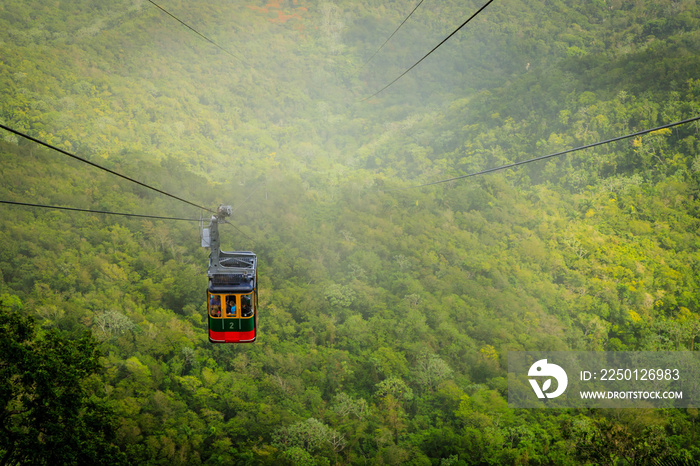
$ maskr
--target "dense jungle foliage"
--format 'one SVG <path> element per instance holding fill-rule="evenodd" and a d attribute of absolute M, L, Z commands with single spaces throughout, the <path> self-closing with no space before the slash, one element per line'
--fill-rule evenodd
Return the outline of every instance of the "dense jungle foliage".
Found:
<path fill-rule="evenodd" d="M 260 328 L 258 343 L 238 346 L 209 344 L 206 329 L 206 251 L 200 247 L 198 224 L 0 205 L 0 464 L 492 464 L 689 464 L 700 461 L 698 409 L 516 410 L 507 406 L 507 351 L 538 350 L 698 350 L 700 330 L 700 125 L 696 122 L 497 173 L 423 188 L 399 189 L 509 163 L 700 115 L 700 8 L 694 0 L 498 0 L 400 81 L 375 97 L 363 101 L 419 59 L 483 4 L 469 0 L 426 1 L 378 55 L 366 62 L 417 3 L 409 0 L 165 1 L 156 2 L 224 48 L 214 47 L 145 0 L 3 0 L 0 8 L 0 123 L 202 205 L 233 204 L 235 228 L 221 229 L 226 249 L 254 250 L 259 256 Z M 0 130 L 0 200 L 199 219 L 202 212 Z"/>

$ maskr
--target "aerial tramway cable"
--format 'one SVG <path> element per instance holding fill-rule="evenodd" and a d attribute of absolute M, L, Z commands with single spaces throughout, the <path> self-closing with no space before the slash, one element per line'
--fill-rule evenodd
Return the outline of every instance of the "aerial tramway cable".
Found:
<path fill-rule="evenodd" d="M 408 15 L 394 31 L 385 41 L 373 54 L 365 63 L 363 67 L 367 65 L 382 49 L 393 37 L 412 15 L 418 8 L 423 2 L 425 0 L 421 0 Z"/>
<path fill-rule="evenodd" d="M 388 189 L 384 191 L 390 191 L 403 190 L 424 187 L 453 181 L 507 169 L 526 164 L 559 156 L 586 149 L 650 133 L 656 131 L 681 125 L 700 120 L 700 116 L 696 116 L 691 118 L 644 130 L 589 144 L 542 156 L 529 159 L 475 172 L 468 174 L 418 185 L 399 188 Z"/>
<path fill-rule="evenodd" d="M 134 217 L 154 219 L 195 222 L 200 222 L 200 219 L 195 219 L 175 217 L 170 217 L 138 214 L 114 212 L 112 211 L 96 210 L 57 206 L 39 204 L 0 200 L 0 204 L 14 205 L 18 206 L 42 208 L 48 209 L 59 210 L 74 211 L 86 213 L 95 213 L 112 215 Z"/>
<path fill-rule="evenodd" d="M 152 190 L 164 195 L 185 203 L 198 208 L 212 213 L 216 213 L 216 211 L 202 206 L 184 199 L 152 186 L 102 166 L 59 148 L 55 146 L 8 127 L 0 123 L 0 127 L 10 132 L 68 156 L 114 175 L 132 182 L 141 186 Z"/>
<path fill-rule="evenodd" d="M 151 0 L 148 0 L 150 3 L 172 18 L 174 19 L 184 26 L 192 31 L 200 37 L 213 45 L 221 50 L 225 53 L 249 66 L 250 66 L 244 59 L 228 50 L 195 29 L 180 19 L 158 4 Z"/>
<path fill-rule="evenodd" d="M 89 161 L 83 158 L 40 140 L 8 127 L 0 123 L 0 127 L 12 133 L 59 152 L 70 157 L 90 165 L 154 191 L 206 211 L 216 214 L 216 211 L 199 205 L 129 177 Z M 147 215 L 120 213 L 105 211 L 99 211 L 84 209 L 41 205 L 7 201 L 0 201 L 0 203 L 37 207 L 51 208 L 55 209 L 97 213 L 159 219 L 168 220 L 195 221 L 199 222 L 199 219 L 190 219 L 171 217 L 163 217 Z M 248 239 L 253 240 L 252 238 L 231 222 L 225 221 L 242 235 Z"/>
<path fill-rule="evenodd" d="M 373 94 L 361 100 L 363 102 L 368 100 L 382 92 L 388 88 L 400 79 L 414 68 L 419 64 L 426 58 L 441 46 L 455 34 L 486 8 L 494 0 L 490 0 L 480 8 L 450 34 L 414 64 L 400 75 L 388 84 Z"/>

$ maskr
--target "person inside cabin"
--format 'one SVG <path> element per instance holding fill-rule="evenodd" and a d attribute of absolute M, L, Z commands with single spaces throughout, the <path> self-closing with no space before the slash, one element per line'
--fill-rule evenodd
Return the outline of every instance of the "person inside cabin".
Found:
<path fill-rule="evenodd" d="M 235 316 L 236 312 L 236 297 L 237 296 L 233 295 L 227 298 L 227 304 L 226 309 L 227 317 L 231 317 Z"/>
<path fill-rule="evenodd" d="M 248 317 L 252 316 L 253 312 L 251 304 L 251 297 L 250 295 L 246 295 L 241 297 L 242 313 L 242 317 Z"/>
<path fill-rule="evenodd" d="M 221 315 L 221 303 L 220 296 L 218 295 L 211 295 L 210 302 L 211 317 L 220 317 Z"/>

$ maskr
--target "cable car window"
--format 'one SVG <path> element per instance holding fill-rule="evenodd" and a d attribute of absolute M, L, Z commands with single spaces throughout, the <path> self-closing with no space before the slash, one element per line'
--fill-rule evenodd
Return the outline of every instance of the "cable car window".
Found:
<path fill-rule="evenodd" d="M 252 297 L 252 292 L 251 294 L 243 295 L 241 297 L 241 317 L 246 318 L 252 317 L 254 313 L 254 309 Z"/>
<path fill-rule="evenodd" d="M 225 310 L 227 318 L 237 317 L 237 295 L 228 295 L 226 298 L 226 306 Z"/>
<path fill-rule="evenodd" d="M 211 317 L 215 317 L 220 318 L 221 316 L 221 296 L 216 294 L 210 294 L 209 305 L 209 313 Z"/>

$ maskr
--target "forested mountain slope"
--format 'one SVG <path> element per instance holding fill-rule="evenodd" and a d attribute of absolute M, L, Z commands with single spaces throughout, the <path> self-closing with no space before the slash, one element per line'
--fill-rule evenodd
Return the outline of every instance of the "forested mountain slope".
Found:
<path fill-rule="evenodd" d="M 517 0 L 493 3 L 466 28 L 388 90 L 362 102 L 421 57 L 482 4 L 452 1 L 426 2 L 373 60 L 365 63 L 416 4 L 408 1 L 156 2 L 221 46 L 213 46 L 145 0 L 47 2 L 7 0 L 0 7 L 0 123 L 202 205 L 234 204 L 233 227 L 221 230 L 226 248 L 255 250 L 260 262 L 260 335 L 253 346 L 216 346 L 206 341 L 206 251 L 199 247 L 199 224 L 0 205 L 0 285 L 3 364 L 20 351 L 27 359 L 0 367 L 4 384 L 0 458 L 11 463 L 57 461 L 37 453 L 64 442 L 37 432 L 56 425 L 18 406 L 30 406 L 32 384 L 11 375 L 47 355 L 47 371 L 74 364 L 81 389 L 61 406 L 86 406 L 57 420 L 77 419 L 73 445 L 66 444 L 61 461 L 88 461 L 103 454 L 105 462 L 145 464 L 641 464 L 648 460 L 699 462 L 697 410 L 516 410 L 506 407 L 508 350 L 697 350 L 700 327 L 700 155 L 700 126 L 697 122 L 489 175 L 421 188 L 405 188 L 522 160 L 700 115 L 700 11 L 695 1 L 622 1 L 592 2 Z M 0 200 L 197 219 L 204 213 L 2 131 Z M 74 346 L 97 351 L 91 360 L 71 356 Z M 34 334 L 18 315 L 34 319 Z"/>

